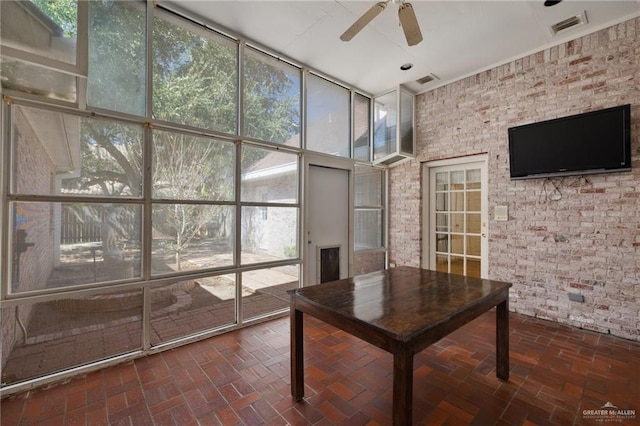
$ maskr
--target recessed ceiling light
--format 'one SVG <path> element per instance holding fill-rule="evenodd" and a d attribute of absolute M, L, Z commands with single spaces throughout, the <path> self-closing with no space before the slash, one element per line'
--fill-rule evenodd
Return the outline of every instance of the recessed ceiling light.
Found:
<path fill-rule="evenodd" d="M 545 0 L 544 5 L 544 6 L 548 7 L 556 5 L 562 1 L 563 0 Z"/>
<path fill-rule="evenodd" d="M 414 65 L 410 63 L 406 63 L 402 65 L 401 65 L 400 69 L 404 71 L 411 69 L 413 66 Z"/>

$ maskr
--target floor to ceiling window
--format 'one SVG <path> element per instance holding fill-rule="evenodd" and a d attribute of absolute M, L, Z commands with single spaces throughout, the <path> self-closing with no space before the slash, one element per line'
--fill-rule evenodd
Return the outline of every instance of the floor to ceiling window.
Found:
<path fill-rule="evenodd" d="M 368 161 L 368 113 L 370 98 L 304 71 L 301 67 L 170 12 L 149 1 L 64 1 L 2 1 L 2 121 L 0 238 L 2 251 L 2 391 L 11 390 L 48 376 L 161 349 L 284 312 L 288 307 L 287 290 L 300 285 L 301 164 L 306 149 Z M 383 268 L 383 199 L 374 197 L 360 205 L 358 238 Z M 302 108 L 313 105 L 319 122 L 335 123 L 341 135 L 330 150 L 333 133 L 322 134 L 308 128 L 306 142 Z M 372 169 L 377 178 L 358 179 L 357 184 L 384 176 L 381 169 Z M 366 182 L 363 191 L 384 191 Z"/>
<path fill-rule="evenodd" d="M 386 169 L 367 165 L 360 165 L 356 167 L 355 184 L 355 196 L 354 227 L 355 243 L 354 274 L 361 274 L 384 269 L 386 264 L 385 222 L 386 174 Z"/>

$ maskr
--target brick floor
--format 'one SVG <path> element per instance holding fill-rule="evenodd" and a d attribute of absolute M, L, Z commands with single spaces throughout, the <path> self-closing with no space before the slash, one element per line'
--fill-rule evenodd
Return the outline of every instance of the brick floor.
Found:
<path fill-rule="evenodd" d="M 74 301 L 82 307 L 82 313 L 57 308 L 58 301 L 36 304 L 38 309 L 29 323 L 27 344 L 18 344 L 7 354 L 2 375 L 3 382 L 9 384 L 54 373 L 66 368 L 70 368 L 135 350 L 141 346 L 142 326 L 141 294 L 140 306 L 118 310 L 102 301 L 109 310 L 101 309 L 98 304 L 92 303 L 93 311 L 85 306 L 87 299 Z M 235 323 L 235 299 L 218 300 L 197 286 L 191 285 L 188 291 L 170 286 L 161 287 L 164 297 L 174 301 L 169 305 L 151 309 L 151 344 L 155 345 L 198 332 Z M 299 285 L 294 281 L 281 284 L 262 287 L 258 285 L 242 297 L 244 320 L 289 308 L 289 297 L 285 292 Z M 130 297 L 139 293 L 123 293 Z M 266 276 L 270 270 L 261 270 Z"/>
<path fill-rule="evenodd" d="M 315 319 L 305 317 L 305 400 L 295 404 L 290 395 L 289 356 L 289 318 L 277 319 L 72 379 L 67 383 L 4 398 L 1 404 L 1 424 L 8 425 L 52 424 L 192 425 L 389 425 L 391 410 L 391 355 Z M 640 416 L 614 419 L 610 417 L 588 418 L 583 410 L 598 410 L 608 402 L 621 409 L 640 411 L 640 343 L 568 327 L 512 313 L 510 317 L 510 380 L 504 383 L 495 377 L 494 333 L 495 315 L 492 310 L 418 354 L 414 364 L 414 424 L 427 425 L 447 424 L 508 425 L 594 425 L 612 422 L 630 425 L 640 424 Z"/>

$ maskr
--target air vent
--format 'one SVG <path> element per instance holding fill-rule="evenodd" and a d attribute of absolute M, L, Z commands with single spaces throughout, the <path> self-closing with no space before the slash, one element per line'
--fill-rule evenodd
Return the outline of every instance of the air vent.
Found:
<path fill-rule="evenodd" d="M 578 14 L 569 18 L 563 20 L 554 24 L 550 28 L 552 33 L 555 35 L 561 32 L 577 26 L 586 24 L 588 22 L 586 16 L 586 12 L 582 12 Z"/>
<path fill-rule="evenodd" d="M 438 79 L 435 75 L 431 74 L 428 75 L 423 77 L 415 81 L 418 83 L 422 85 Z"/>

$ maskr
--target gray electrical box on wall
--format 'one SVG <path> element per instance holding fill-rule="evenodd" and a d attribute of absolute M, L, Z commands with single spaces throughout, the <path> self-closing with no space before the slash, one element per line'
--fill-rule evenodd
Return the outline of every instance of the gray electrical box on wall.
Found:
<path fill-rule="evenodd" d="M 574 293 L 568 293 L 569 297 L 569 300 L 576 302 L 583 303 L 584 301 L 584 296 L 580 294 Z"/>

